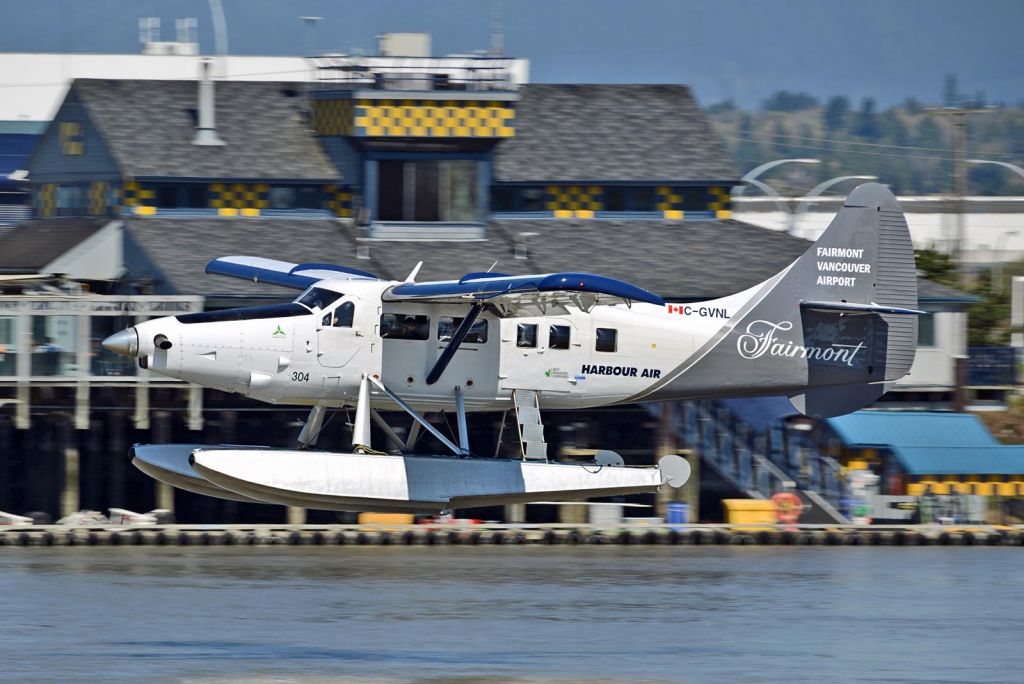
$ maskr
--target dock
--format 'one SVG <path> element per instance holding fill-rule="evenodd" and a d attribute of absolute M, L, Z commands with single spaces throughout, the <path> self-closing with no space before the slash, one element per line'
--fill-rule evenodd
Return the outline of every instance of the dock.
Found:
<path fill-rule="evenodd" d="M 105 546 L 339 546 L 346 545 L 369 546 L 587 545 L 719 545 L 855 546 L 864 545 L 907 546 L 1024 546 L 1024 525 L 910 525 L 888 526 L 841 525 L 750 526 L 721 524 L 604 527 L 591 525 L 546 524 L 330 525 L 178 525 L 74 527 L 55 525 L 8 526 L 0 529 L 0 547 Z"/>

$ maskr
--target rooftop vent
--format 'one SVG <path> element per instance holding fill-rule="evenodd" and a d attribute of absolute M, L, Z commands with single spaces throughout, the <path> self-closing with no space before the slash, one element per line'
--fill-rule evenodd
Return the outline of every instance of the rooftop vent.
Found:
<path fill-rule="evenodd" d="M 211 59 L 203 57 L 200 61 L 200 78 L 198 88 L 198 119 L 195 135 L 192 142 L 196 145 L 209 146 L 218 146 L 226 144 L 218 136 L 215 125 L 215 101 L 214 84 L 210 76 Z"/>

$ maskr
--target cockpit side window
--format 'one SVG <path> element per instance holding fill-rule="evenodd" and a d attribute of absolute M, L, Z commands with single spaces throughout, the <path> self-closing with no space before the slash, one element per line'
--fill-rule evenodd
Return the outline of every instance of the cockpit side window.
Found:
<path fill-rule="evenodd" d="M 317 309 L 322 310 L 344 295 L 344 294 L 321 288 L 311 287 L 294 301 L 301 304 L 311 309 Z"/>
<path fill-rule="evenodd" d="M 333 313 L 334 317 L 332 327 L 340 327 L 351 328 L 353 324 L 355 306 L 353 302 L 349 301 L 341 304 Z"/>

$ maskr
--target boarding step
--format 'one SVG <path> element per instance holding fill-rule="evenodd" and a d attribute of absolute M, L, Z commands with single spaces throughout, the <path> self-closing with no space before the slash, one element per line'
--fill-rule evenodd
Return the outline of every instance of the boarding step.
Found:
<path fill-rule="evenodd" d="M 539 396 L 537 390 L 522 390 L 518 389 L 513 391 L 513 398 L 516 411 L 518 430 L 523 458 L 527 460 L 547 460 L 547 444 L 545 440 L 539 406 Z"/>

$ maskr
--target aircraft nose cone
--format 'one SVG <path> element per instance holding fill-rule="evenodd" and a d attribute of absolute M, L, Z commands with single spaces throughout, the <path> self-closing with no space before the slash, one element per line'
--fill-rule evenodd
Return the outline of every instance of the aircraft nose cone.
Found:
<path fill-rule="evenodd" d="M 113 334 L 101 342 L 103 348 L 111 352 L 126 356 L 136 356 L 138 352 L 138 335 L 135 328 L 129 328 Z"/>

